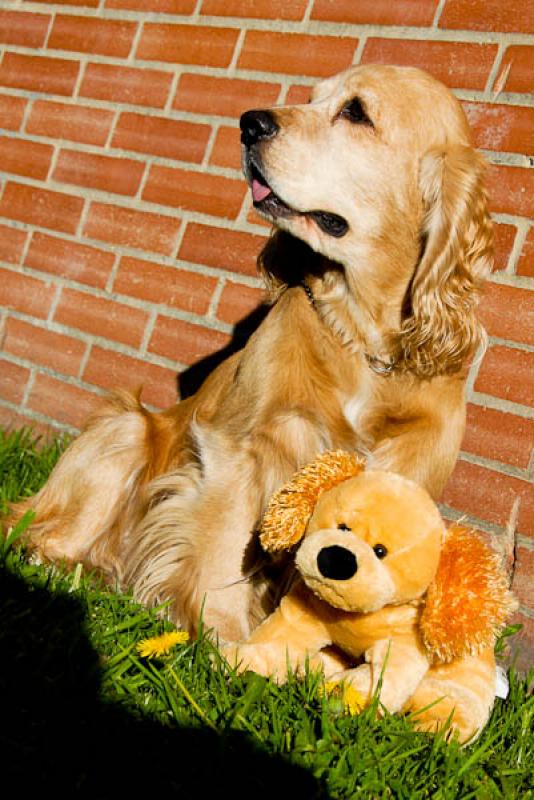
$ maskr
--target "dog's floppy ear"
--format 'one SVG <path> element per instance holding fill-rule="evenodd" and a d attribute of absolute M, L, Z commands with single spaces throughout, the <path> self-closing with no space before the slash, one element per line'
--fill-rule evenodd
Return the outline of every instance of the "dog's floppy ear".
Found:
<path fill-rule="evenodd" d="M 289 549 L 301 539 L 318 500 L 323 492 L 346 480 L 359 474 L 364 468 L 364 462 L 354 454 L 343 451 L 328 451 L 296 473 L 292 480 L 276 492 L 271 499 L 263 519 L 260 532 L 260 541 L 265 551 L 274 552 Z"/>
<path fill-rule="evenodd" d="M 411 294 L 407 301 L 407 314 L 401 330 L 401 345 L 405 366 L 419 374 L 429 376 L 457 371 L 472 354 L 483 337 L 483 331 L 475 316 L 479 287 L 491 267 L 493 242 L 491 221 L 487 210 L 484 183 L 485 161 L 472 147 L 457 145 L 443 149 L 433 148 L 423 156 L 420 166 L 419 181 L 425 212 L 422 234 L 423 252 L 411 285 Z"/>
<path fill-rule="evenodd" d="M 497 555 L 476 532 L 456 525 L 450 527 L 444 542 L 436 575 L 426 594 L 425 604 L 420 621 L 421 636 L 431 660 L 446 662 L 469 655 L 475 655 L 487 647 L 493 646 L 497 635 L 509 616 L 517 607 L 517 602 L 508 587 L 508 579 Z"/>

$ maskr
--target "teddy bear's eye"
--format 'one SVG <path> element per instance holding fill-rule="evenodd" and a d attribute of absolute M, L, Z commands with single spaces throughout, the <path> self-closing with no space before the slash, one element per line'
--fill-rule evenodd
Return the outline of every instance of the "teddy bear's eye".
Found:
<path fill-rule="evenodd" d="M 338 523 L 337 528 L 340 530 L 346 531 L 350 531 L 351 529 L 349 526 L 344 523 Z"/>
<path fill-rule="evenodd" d="M 382 544 L 378 544 L 373 547 L 374 552 L 377 557 L 377 558 L 382 559 L 386 556 L 388 552 L 386 547 Z"/>

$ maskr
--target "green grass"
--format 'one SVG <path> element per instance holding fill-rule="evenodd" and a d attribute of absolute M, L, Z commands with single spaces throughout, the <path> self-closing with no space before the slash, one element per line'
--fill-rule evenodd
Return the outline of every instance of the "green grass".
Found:
<path fill-rule="evenodd" d="M 394 715 L 377 720 L 374 707 L 357 716 L 346 716 L 321 696 L 319 677 L 311 674 L 280 687 L 254 673 L 238 676 L 225 669 L 207 638 L 177 646 L 170 656 L 159 660 L 140 658 L 135 647 L 140 640 L 173 628 L 155 613 L 137 605 L 130 597 L 110 592 L 96 576 L 33 565 L 13 543 L 0 543 L 0 764 L 2 781 L 24 791 L 51 789 L 57 795 L 103 798 L 169 791 L 181 798 L 231 795 L 238 798 L 308 799 L 319 798 L 534 798 L 534 697 L 531 690 L 533 674 L 521 677 L 510 670 L 511 691 L 507 702 L 498 700 L 490 722 L 477 743 L 463 749 L 436 736 L 414 733 L 408 720 Z M 27 431 L 0 436 L 0 513 L 12 500 L 32 493 L 42 484 L 61 450 L 61 442 L 43 445 Z"/>

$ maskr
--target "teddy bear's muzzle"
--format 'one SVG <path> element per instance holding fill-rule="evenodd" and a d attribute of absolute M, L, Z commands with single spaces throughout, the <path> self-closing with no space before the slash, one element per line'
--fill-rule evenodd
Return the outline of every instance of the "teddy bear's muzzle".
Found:
<path fill-rule="evenodd" d="M 324 578 L 335 580 L 348 580 L 356 574 L 358 566 L 356 557 L 352 551 L 338 545 L 331 545 L 320 550 L 317 556 L 317 566 L 320 573 Z"/>

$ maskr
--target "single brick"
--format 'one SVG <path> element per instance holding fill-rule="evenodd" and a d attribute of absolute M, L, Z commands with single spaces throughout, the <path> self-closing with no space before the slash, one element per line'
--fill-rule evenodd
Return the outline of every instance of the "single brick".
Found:
<path fill-rule="evenodd" d="M 119 158 L 64 149 L 60 151 L 55 170 L 52 176 L 52 180 L 97 189 L 103 191 L 131 196 L 135 195 L 140 184 L 145 167 L 144 162 L 123 158 Z"/>
<path fill-rule="evenodd" d="M 166 368 L 94 345 L 91 352 L 83 377 L 84 381 L 108 390 L 119 388 L 135 391 L 142 387 L 141 400 L 160 408 L 168 407 L 177 401 L 177 379 L 175 370 Z"/>
<path fill-rule="evenodd" d="M 247 215 L 247 222 L 265 228 L 266 231 L 272 231 L 272 223 L 270 223 L 260 215 L 258 211 L 252 205 Z"/>
<path fill-rule="evenodd" d="M 474 137 L 474 143 L 476 147 L 490 150 L 523 153 L 534 153 L 534 108 L 474 102 L 464 102 L 464 106 Z"/>
<path fill-rule="evenodd" d="M 229 343 L 230 337 L 226 334 L 184 321 L 159 315 L 157 319 L 149 345 L 149 351 L 181 363 L 191 364 L 221 349 Z"/>
<path fill-rule="evenodd" d="M 148 69 L 142 69 L 105 64 L 89 63 L 86 69 L 80 90 L 80 95 L 114 103 L 125 103 L 162 108 L 166 102 L 172 81 L 172 74 L 158 70 Z"/>
<path fill-rule="evenodd" d="M 460 459 L 457 464 L 440 501 L 456 510 L 498 526 L 505 527 L 509 519 L 514 502 L 518 496 L 521 500 L 526 497 L 531 486 L 528 482 L 507 475 Z M 523 533 L 527 530 L 524 525 L 528 520 L 529 514 L 525 513 L 518 525 L 519 532 Z"/>
<path fill-rule="evenodd" d="M 2 288 L 2 303 L 3 307 L 43 319 L 47 318 L 56 289 L 53 285 L 17 271 L 0 269 L 0 284 Z"/>
<path fill-rule="evenodd" d="M 69 96 L 73 92 L 79 72 L 79 61 L 21 54 L 17 53 L 6 52 L 0 66 L 0 85 L 31 91 Z"/>
<path fill-rule="evenodd" d="M 87 345 L 83 342 L 69 336 L 41 328 L 18 319 L 9 318 L 6 326 L 3 347 L 4 351 L 42 366 L 48 367 L 66 375 L 76 376 L 80 368 L 82 358 L 86 350 Z"/>
<path fill-rule="evenodd" d="M 84 106 L 41 100 L 36 100 L 32 106 L 26 128 L 28 133 L 59 139 L 65 139 L 87 144 L 104 145 L 107 140 L 114 116 L 112 111 Z"/>
<path fill-rule="evenodd" d="M 105 0 L 105 7 L 113 9 L 134 10 L 138 10 L 145 13 L 149 12 L 188 15 L 193 12 L 197 4 L 197 0 Z"/>
<path fill-rule="evenodd" d="M 221 126 L 217 132 L 216 137 L 210 157 L 210 164 L 239 170 L 241 166 L 240 130 L 236 127 Z"/>
<path fill-rule="evenodd" d="M 99 288 L 104 289 L 116 256 L 112 252 L 101 250 L 78 242 L 62 239 L 36 231 L 33 234 L 25 261 L 26 266 L 64 278 Z"/>
<path fill-rule="evenodd" d="M 84 231 L 85 236 L 107 242 L 169 255 L 173 254 L 181 221 L 176 218 L 122 207 L 115 205 L 93 202 L 90 207 L 87 221 Z"/>
<path fill-rule="evenodd" d="M 289 89 L 286 97 L 285 104 L 290 105 L 300 105 L 308 103 L 311 97 L 312 87 L 303 85 L 292 85 Z"/>
<path fill-rule="evenodd" d="M 281 85 L 257 81 L 200 75 L 189 73 L 183 73 L 180 77 L 176 93 L 173 102 L 174 109 L 198 113 L 231 117 L 238 117 L 245 111 L 252 108 L 262 108 L 274 105 L 278 98 Z"/>
<path fill-rule="evenodd" d="M 153 165 L 150 171 L 142 196 L 143 200 L 232 219 L 238 215 L 247 190 L 244 181 L 209 174 Z"/>
<path fill-rule="evenodd" d="M 534 217 L 534 170 L 520 167 L 498 164 L 490 164 L 487 176 L 487 183 L 489 195 L 489 205 L 492 212 L 497 213 L 506 213 L 514 215 L 521 215 L 527 217 Z"/>
<path fill-rule="evenodd" d="M 153 60 L 181 64 L 192 64 L 213 67 L 229 67 L 239 33 L 237 29 L 218 28 L 206 26 L 185 25 L 147 22 L 144 26 L 136 53 L 136 60 Z"/>
<path fill-rule="evenodd" d="M 389 0 L 359 0 L 355 2 L 351 0 L 315 0 L 311 16 L 315 20 L 343 23 L 361 24 L 413 26 L 424 26 L 431 25 L 437 5 L 437 0 L 420 0 L 400 3 Z"/>
<path fill-rule="evenodd" d="M 179 120 L 174 120 L 134 113 L 125 112 L 120 115 L 112 141 L 114 147 L 146 153 L 163 157 L 197 163 L 202 161 L 211 132 L 211 126 Z"/>
<path fill-rule="evenodd" d="M 238 63 L 238 68 L 274 72 L 282 72 L 286 74 L 309 75 L 320 77 L 330 76 L 346 68 L 351 65 L 358 40 L 353 38 L 322 36 L 315 36 L 304 34 L 249 30 L 245 37 Z"/>
<path fill-rule="evenodd" d="M 172 267 L 167 267 L 148 261 L 127 257 L 122 257 L 112 291 L 125 295 L 202 315 L 209 310 L 210 301 L 217 284 L 217 279 Z"/>
<path fill-rule="evenodd" d="M 9 431 L 18 429 L 22 427 L 31 427 L 34 434 L 39 435 L 42 442 L 47 442 L 57 437 L 57 430 L 52 424 L 48 425 L 38 422 L 28 415 L 14 411 L 8 408 L 0 406 L 0 425 L 4 430 Z"/>
<path fill-rule="evenodd" d="M 494 271 L 498 271 L 506 269 L 513 247 L 517 230 L 514 225 L 503 223 L 494 223 L 493 227 L 494 233 Z"/>
<path fill-rule="evenodd" d="M 103 400 L 100 396 L 77 386 L 57 379 L 45 374 L 38 374 L 33 385 L 28 402 L 29 408 L 67 425 L 80 429 L 89 415 L 102 405 Z"/>
<path fill-rule="evenodd" d="M 501 68 L 497 79 L 494 85 L 499 86 L 501 81 L 501 77 L 506 77 L 502 90 L 506 92 L 514 92 L 532 94 L 532 86 L 533 47 L 528 45 L 516 45 L 507 47 L 503 58 Z"/>
<path fill-rule="evenodd" d="M 511 340 L 527 344 L 534 344 L 534 291 L 516 287 L 491 283 L 486 283 L 479 313 L 481 320 L 490 336 Z"/>
<path fill-rule="evenodd" d="M 43 180 L 47 177 L 54 149 L 51 145 L 9 137 L 0 137 L 0 162 L 2 171 L 17 174 L 36 179 Z"/>
<path fill-rule="evenodd" d="M 534 395 L 534 353 L 517 349 L 510 348 L 503 345 L 495 345 L 490 348 L 485 355 L 474 386 L 475 391 L 484 393 L 523 405 L 530 406 Z"/>
<path fill-rule="evenodd" d="M 528 277 L 534 277 L 534 227 L 530 227 L 527 236 L 523 245 L 517 266 L 517 274 Z"/>
<path fill-rule="evenodd" d="M 20 262 L 28 234 L 27 232 L 0 223 L 0 261 L 4 261 L 13 264 L 17 264 Z"/>
<path fill-rule="evenodd" d="M 469 403 L 467 409 L 467 420 L 466 431 L 462 445 L 462 450 L 483 457 L 515 466 L 519 468 L 527 469 L 530 461 L 534 439 L 534 419 L 530 419 Z"/>
<path fill-rule="evenodd" d="M 534 551 L 522 546 L 517 546 L 515 552 L 514 571 L 512 589 L 515 595 L 521 604 L 534 609 L 534 583 L 533 579 L 534 573 Z"/>
<path fill-rule="evenodd" d="M 439 27 L 470 30 L 505 32 L 534 33 L 534 10 L 530 4 L 525 4 L 523 0 L 512 0 L 505 4 L 500 0 L 448 0 L 439 19 Z"/>
<path fill-rule="evenodd" d="M 247 316 L 261 305 L 265 298 L 265 292 L 261 289 L 246 286 L 227 281 L 220 298 L 217 310 L 217 317 L 224 322 L 231 324 L 235 324 Z"/>
<path fill-rule="evenodd" d="M 427 71 L 450 87 L 468 89 L 484 89 L 497 52 L 497 45 L 466 42 L 453 42 L 421 40 L 369 38 L 365 46 L 361 61 L 367 63 L 397 64 L 401 66 L 415 66 Z"/>
<path fill-rule="evenodd" d="M 57 0 L 56 5 L 68 5 L 75 6 L 92 8 L 96 8 L 99 4 L 100 0 Z M 41 3 L 50 4 L 50 0 L 33 0 L 33 2 Z"/>
<path fill-rule="evenodd" d="M 22 98 L 4 94 L 0 94 L 0 128 L 13 131 L 18 131 L 21 126 L 27 102 L 26 98 Z"/>
<path fill-rule="evenodd" d="M 49 228 L 68 233 L 75 233 L 81 214 L 84 202 L 81 198 L 57 192 L 10 182 L 6 186 L 0 204 L 0 216 L 25 222 L 42 227 Z"/>
<path fill-rule="evenodd" d="M 44 45 L 51 17 L 49 14 L 29 13 L 17 11 L 0 10 L 0 43 L 23 46 L 30 48 L 40 48 Z"/>
<path fill-rule="evenodd" d="M 48 42 L 49 48 L 109 56 L 122 57 L 127 57 L 130 51 L 137 27 L 137 23 L 123 20 L 99 19 L 92 17 L 57 14 L 52 29 Z"/>
<path fill-rule="evenodd" d="M 54 320 L 60 323 L 83 331 L 98 336 L 120 342 L 133 347 L 137 347 L 141 344 L 148 315 L 142 310 L 130 307 L 115 301 L 93 296 L 73 289 L 63 288 L 58 306 L 54 315 Z"/>
<path fill-rule="evenodd" d="M 198 223 L 188 223 L 179 251 L 178 257 L 183 260 L 246 275 L 257 276 L 257 256 L 267 240 L 263 236 L 224 229 Z"/>
<path fill-rule="evenodd" d="M 308 4 L 307 0 L 292 0 L 288 2 L 284 0 L 203 0 L 200 14 L 215 16 L 254 18 L 298 21 L 302 20 Z"/>
<path fill-rule="evenodd" d="M 27 368 L 14 364 L 4 359 L 0 358 L 0 377 L 1 395 L 2 399 L 15 404 L 20 404 L 23 399 L 30 373 Z"/>

